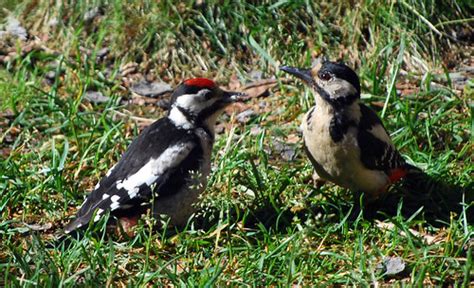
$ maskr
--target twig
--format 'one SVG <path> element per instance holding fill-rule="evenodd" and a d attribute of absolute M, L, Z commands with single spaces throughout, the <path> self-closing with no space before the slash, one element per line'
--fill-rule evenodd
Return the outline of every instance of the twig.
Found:
<path fill-rule="evenodd" d="M 123 110 L 127 112 L 125 113 L 123 113 L 115 110 L 111 110 L 113 113 L 119 116 L 129 118 L 136 121 L 141 122 L 145 122 L 149 124 L 150 124 L 156 121 L 156 119 L 152 119 L 135 116 L 132 115 L 132 113 L 126 110 Z"/>

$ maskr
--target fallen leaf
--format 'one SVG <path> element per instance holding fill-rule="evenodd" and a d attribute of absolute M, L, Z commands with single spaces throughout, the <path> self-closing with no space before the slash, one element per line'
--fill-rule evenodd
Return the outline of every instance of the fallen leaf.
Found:
<path fill-rule="evenodd" d="M 96 104 L 101 103 L 105 103 L 109 101 L 111 99 L 108 97 L 103 95 L 101 92 L 97 91 L 86 91 L 84 97 L 86 99 L 91 102 Z"/>
<path fill-rule="evenodd" d="M 163 95 L 172 91 L 172 86 L 164 82 L 154 82 L 140 81 L 140 82 L 132 84 L 130 88 L 130 90 L 133 94 L 141 96 L 155 98 L 159 96 Z"/>
<path fill-rule="evenodd" d="M 301 138 L 296 134 L 289 134 L 287 137 L 287 138 L 286 142 L 290 144 L 295 144 L 300 142 Z"/>
<path fill-rule="evenodd" d="M 239 91 L 242 85 L 241 84 L 236 74 L 233 74 L 230 78 L 230 80 L 227 87 L 229 91 Z"/>
<path fill-rule="evenodd" d="M 244 124 L 248 122 L 254 117 L 258 115 L 253 109 L 249 109 L 240 113 L 236 116 L 236 120 L 240 123 Z"/>
<path fill-rule="evenodd" d="M 52 228 L 53 226 L 53 224 L 49 222 L 48 223 L 42 224 L 30 224 L 24 223 L 23 222 L 24 226 L 33 231 L 46 231 Z"/>
<path fill-rule="evenodd" d="M 225 111 L 226 114 L 230 116 L 231 115 L 235 113 L 238 114 L 242 112 L 251 108 L 251 105 L 241 102 L 237 102 L 233 104 L 226 107 L 224 111 Z"/>

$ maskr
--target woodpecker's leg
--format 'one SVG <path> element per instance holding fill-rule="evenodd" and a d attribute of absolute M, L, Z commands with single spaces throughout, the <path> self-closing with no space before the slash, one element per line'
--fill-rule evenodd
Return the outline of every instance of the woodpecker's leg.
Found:
<path fill-rule="evenodd" d="M 139 213 L 138 215 L 134 215 L 129 217 L 119 217 L 116 229 L 116 233 L 117 235 L 121 235 L 123 233 L 130 237 L 134 236 L 133 226 L 134 228 L 138 223 L 138 221 L 140 217 Z"/>
<path fill-rule="evenodd" d="M 358 218 L 360 213 L 363 212 L 362 207 L 363 207 L 364 199 L 363 194 L 359 191 L 358 191 L 353 194 L 354 205 L 351 213 L 348 218 L 349 221 L 354 221 Z"/>
<path fill-rule="evenodd" d="M 316 171 L 314 171 L 312 177 L 312 179 L 314 183 L 314 187 L 318 188 L 318 189 L 322 187 L 326 182 L 326 180 L 319 176 Z"/>

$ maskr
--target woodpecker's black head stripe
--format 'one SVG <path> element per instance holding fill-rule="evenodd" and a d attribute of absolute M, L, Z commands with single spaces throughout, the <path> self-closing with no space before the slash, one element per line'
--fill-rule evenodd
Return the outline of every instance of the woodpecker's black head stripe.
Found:
<path fill-rule="evenodd" d="M 350 68 L 344 64 L 343 63 L 339 63 L 327 61 L 326 63 L 325 61 L 319 72 L 321 74 L 325 72 L 327 72 L 333 74 L 338 78 L 346 80 L 348 82 L 355 87 L 359 95 L 361 90 L 359 78 L 357 74 Z"/>

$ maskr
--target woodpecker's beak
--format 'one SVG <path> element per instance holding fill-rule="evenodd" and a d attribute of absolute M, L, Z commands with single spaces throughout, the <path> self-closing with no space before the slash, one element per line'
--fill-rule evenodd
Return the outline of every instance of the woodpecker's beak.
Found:
<path fill-rule="evenodd" d="M 244 100 L 247 95 L 246 93 L 240 92 L 224 91 L 223 95 L 222 100 L 224 103 L 233 103 L 235 102 Z"/>
<path fill-rule="evenodd" d="M 308 84 L 312 84 L 313 83 L 313 79 L 311 73 L 311 69 L 303 69 L 294 67 L 286 66 L 280 66 L 279 69 L 286 72 L 291 74 L 301 79 L 306 83 Z"/>

